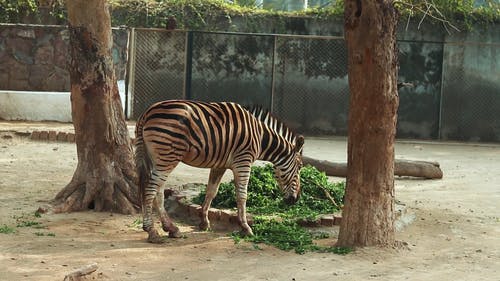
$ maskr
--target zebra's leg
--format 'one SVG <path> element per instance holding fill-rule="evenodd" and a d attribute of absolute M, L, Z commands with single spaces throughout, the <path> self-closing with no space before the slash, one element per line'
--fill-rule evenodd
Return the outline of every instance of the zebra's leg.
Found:
<path fill-rule="evenodd" d="M 253 236 L 253 232 L 247 221 L 246 212 L 247 190 L 248 183 L 250 175 L 250 169 L 251 162 L 248 163 L 248 165 L 244 165 L 240 162 L 237 167 L 233 169 L 234 177 L 236 185 L 236 191 L 238 215 L 239 222 L 242 229 L 242 234 L 245 236 Z"/>
<path fill-rule="evenodd" d="M 154 170 L 150 179 L 149 183 L 144 191 L 143 198 L 143 230 L 148 232 L 148 242 L 155 243 L 162 243 L 164 242 L 162 238 L 157 231 L 154 226 L 153 215 L 153 205 L 155 202 L 158 195 L 167 177 L 160 175 L 158 171 Z"/>
<path fill-rule="evenodd" d="M 173 221 L 168 215 L 165 209 L 164 200 L 164 189 L 163 187 L 159 189 L 159 194 L 156 196 L 154 204 L 157 211 L 159 215 L 163 230 L 168 233 L 170 238 L 177 238 L 181 237 L 181 234 L 178 227 L 173 223 Z"/>
<path fill-rule="evenodd" d="M 199 228 L 202 230 L 206 230 L 210 228 L 210 223 L 208 217 L 208 211 L 210 207 L 212 201 L 216 195 L 219 187 L 220 182 L 226 170 L 225 168 L 212 168 L 210 171 L 209 181 L 206 190 L 206 194 L 205 199 L 202 206 L 201 221 Z"/>

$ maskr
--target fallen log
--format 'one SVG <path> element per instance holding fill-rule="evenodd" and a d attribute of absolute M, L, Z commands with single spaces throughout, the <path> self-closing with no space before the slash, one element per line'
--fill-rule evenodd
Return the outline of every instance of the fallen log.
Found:
<path fill-rule="evenodd" d="M 435 162 L 421 161 L 413 161 L 407 160 L 395 159 L 395 169 L 394 174 L 398 176 L 404 176 L 417 177 L 429 179 L 440 179 L 443 177 L 443 173 L 440 167 L 439 163 Z M 315 167 L 319 170 L 325 172 L 328 176 L 347 177 L 347 163 L 337 163 L 324 160 L 319 160 L 305 156 L 303 156 L 303 164 L 309 164 Z"/>

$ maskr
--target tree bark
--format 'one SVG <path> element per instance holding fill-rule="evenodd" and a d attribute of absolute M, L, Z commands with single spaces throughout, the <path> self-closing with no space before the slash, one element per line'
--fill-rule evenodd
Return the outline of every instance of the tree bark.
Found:
<path fill-rule="evenodd" d="M 397 91 L 397 75 L 398 65 L 396 41 L 396 30 L 398 15 L 391 0 L 345 0 L 345 35 L 348 51 L 348 69 L 350 93 L 350 104 L 348 128 L 348 166 L 345 202 L 337 245 L 348 247 L 381 245 L 379 246 L 392 246 L 395 241 L 394 214 L 394 144 L 399 97 Z"/>
<path fill-rule="evenodd" d="M 399 176 L 404 176 L 419 177 L 427 179 L 440 179 L 443 177 L 443 173 L 440 168 L 440 164 L 436 162 L 418 161 L 395 159 L 394 175 Z M 309 164 L 315 167 L 329 176 L 343 177 L 347 177 L 347 163 L 339 163 L 323 160 L 319 160 L 305 156 L 302 159 L 304 164 Z"/>
<path fill-rule="evenodd" d="M 138 210 L 139 202 L 132 148 L 119 95 L 111 54 L 112 42 L 111 25 L 108 5 L 105 0 L 73 0 L 66 2 L 68 13 L 70 40 L 71 62 L 69 68 L 71 83 L 71 95 L 72 115 L 77 149 L 78 163 L 76 170 L 70 183 L 58 193 L 55 199 L 55 212 L 61 212 L 80 211 L 90 209 L 98 211 L 110 211 L 122 213 L 134 213 Z"/>

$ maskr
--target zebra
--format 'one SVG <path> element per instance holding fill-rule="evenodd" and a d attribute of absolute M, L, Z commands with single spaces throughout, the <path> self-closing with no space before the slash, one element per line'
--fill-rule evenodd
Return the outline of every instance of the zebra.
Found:
<path fill-rule="evenodd" d="M 136 123 L 136 150 L 135 155 L 143 212 L 143 230 L 148 233 L 148 242 L 161 243 L 163 240 L 155 228 L 152 217 L 153 206 L 159 214 L 163 229 L 171 237 L 181 237 L 180 231 L 168 215 L 164 207 L 164 198 L 163 185 L 169 174 L 180 162 L 196 167 L 210 168 L 209 178 L 205 199 L 202 205 L 200 229 L 207 230 L 210 226 L 208 211 L 212 201 L 218 190 L 221 179 L 227 169 L 232 170 L 236 187 L 238 218 L 243 235 L 254 235 L 247 221 L 246 211 L 247 188 L 252 164 L 258 159 L 274 163 L 274 172 L 286 202 L 293 205 L 300 197 L 300 170 L 302 166 L 302 150 L 304 143 L 304 137 L 295 133 L 267 111 L 259 107 L 247 109 L 237 103 L 223 102 L 218 103 L 181 100 L 169 100 L 154 104 L 145 111 Z"/>

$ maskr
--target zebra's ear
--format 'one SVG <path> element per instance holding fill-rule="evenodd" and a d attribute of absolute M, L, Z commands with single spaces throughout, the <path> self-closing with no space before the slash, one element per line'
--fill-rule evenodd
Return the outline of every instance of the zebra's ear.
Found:
<path fill-rule="evenodd" d="M 296 140 L 295 149 L 294 147 L 295 152 L 299 152 L 301 151 L 304 144 L 304 137 L 301 135 L 299 135 Z"/>

